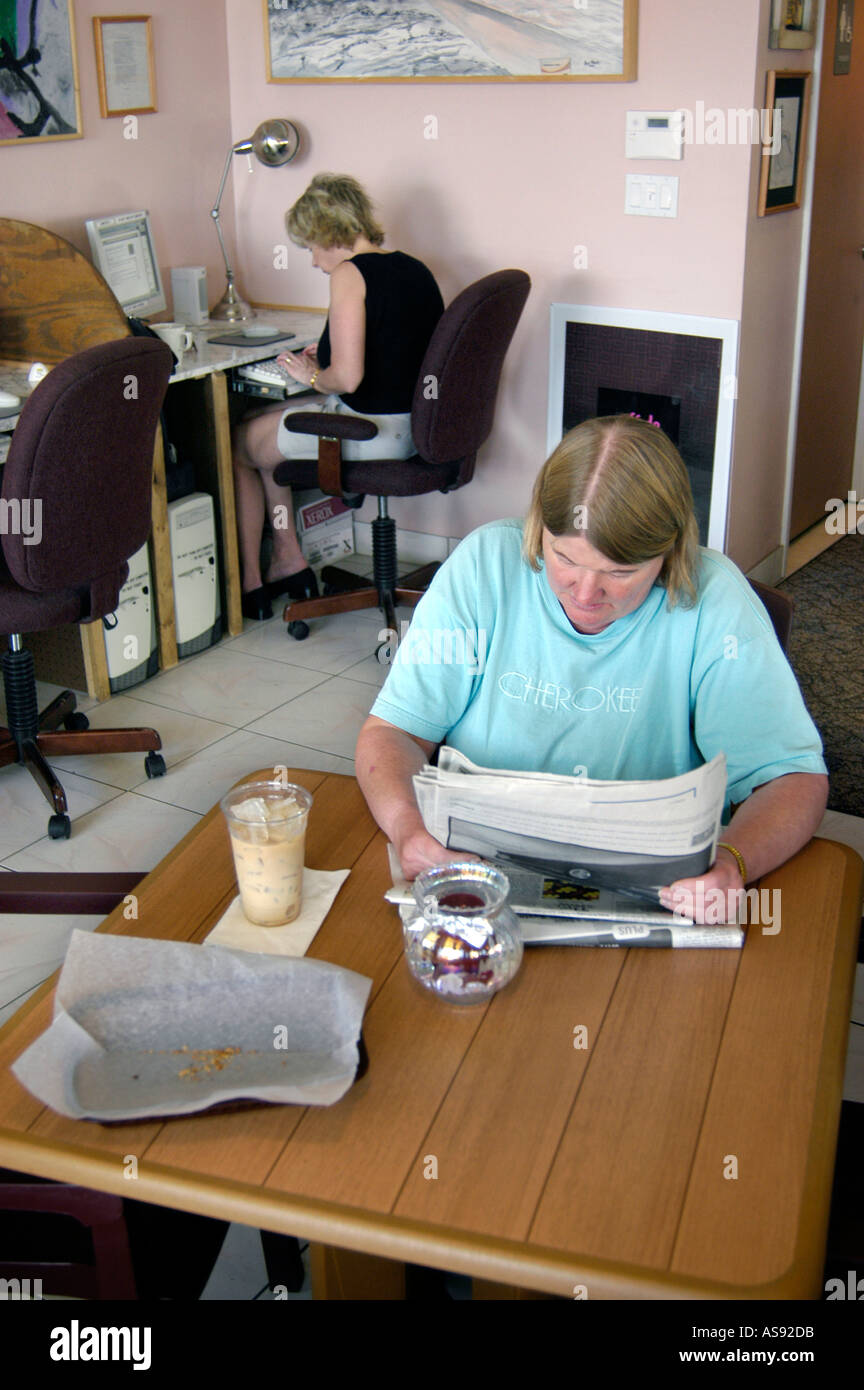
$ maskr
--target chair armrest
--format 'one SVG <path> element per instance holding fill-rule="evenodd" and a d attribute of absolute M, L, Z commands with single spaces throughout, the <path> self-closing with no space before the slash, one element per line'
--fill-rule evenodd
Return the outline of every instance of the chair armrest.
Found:
<path fill-rule="evenodd" d="M 378 434 L 378 428 L 372 421 L 359 417 L 307 412 L 289 413 L 283 420 L 283 427 L 291 432 L 337 439 L 370 440 Z"/>
<path fill-rule="evenodd" d="M 325 494 L 343 497 L 344 490 L 341 472 L 341 443 L 342 439 L 357 440 L 370 440 L 378 434 L 378 427 L 371 421 L 360 417 L 312 412 L 288 413 L 283 419 L 284 427 L 293 432 L 318 437 L 318 484 Z M 289 483 L 290 460 L 276 466 L 273 476 L 277 484 Z"/>

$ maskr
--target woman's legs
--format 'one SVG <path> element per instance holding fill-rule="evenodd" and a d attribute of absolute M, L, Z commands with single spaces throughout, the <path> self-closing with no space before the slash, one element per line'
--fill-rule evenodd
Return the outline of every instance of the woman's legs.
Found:
<path fill-rule="evenodd" d="M 249 593 L 261 587 L 260 552 L 265 515 L 269 517 L 273 534 L 273 554 L 267 580 L 271 582 L 299 572 L 307 566 L 299 545 L 294 525 L 291 488 L 275 485 L 272 472 L 284 458 L 275 445 L 279 422 L 286 408 L 282 405 L 245 418 L 236 426 L 233 435 L 233 459 L 242 591 Z"/>

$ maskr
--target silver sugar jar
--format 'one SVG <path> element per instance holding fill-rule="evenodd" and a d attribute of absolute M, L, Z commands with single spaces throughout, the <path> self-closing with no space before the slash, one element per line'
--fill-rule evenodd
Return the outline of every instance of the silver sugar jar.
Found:
<path fill-rule="evenodd" d="M 509 881 L 502 872 L 488 864 L 465 861 L 436 866 L 421 873 L 414 882 L 413 891 L 421 914 L 405 925 L 404 938 L 406 958 L 412 974 L 425 987 L 453 1004 L 484 1002 L 513 978 L 522 962 L 523 944 L 518 920 L 508 903 Z"/>

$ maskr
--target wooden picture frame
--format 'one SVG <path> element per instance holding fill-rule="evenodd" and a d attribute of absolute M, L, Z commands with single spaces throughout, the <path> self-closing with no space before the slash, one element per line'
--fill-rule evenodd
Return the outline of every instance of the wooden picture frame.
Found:
<path fill-rule="evenodd" d="M 772 0 L 770 23 L 769 47 L 773 49 L 806 50 L 814 47 L 819 13 L 819 0 Z"/>
<path fill-rule="evenodd" d="M 0 37 L 6 46 L 0 58 L 0 145 L 22 144 L 61 139 L 77 139 L 83 136 L 73 5 L 71 0 L 33 0 L 27 12 L 21 6 L 7 5 L 0 12 Z"/>
<path fill-rule="evenodd" d="M 763 146 L 758 208 L 759 217 L 800 207 L 812 72 L 770 70 L 766 76 L 765 108 L 770 114 L 770 141 Z M 775 123 L 780 120 L 780 137 L 775 140 Z"/>
<path fill-rule="evenodd" d="M 545 0 L 541 18 L 533 0 L 499 0 L 493 5 L 474 0 L 443 0 L 435 5 L 413 0 L 407 17 L 399 0 L 369 0 L 361 6 L 341 0 L 328 0 L 326 25 L 321 25 L 322 5 L 311 0 L 262 0 L 268 82 L 344 82 L 635 81 L 637 73 L 638 0 Z M 429 17 L 420 36 L 416 36 L 418 10 Z"/>
<path fill-rule="evenodd" d="M 146 15 L 94 16 L 93 24 L 101 114 L 103 118 L 157 112 L 155 72 L 152 37 L 151 17 Z"/>

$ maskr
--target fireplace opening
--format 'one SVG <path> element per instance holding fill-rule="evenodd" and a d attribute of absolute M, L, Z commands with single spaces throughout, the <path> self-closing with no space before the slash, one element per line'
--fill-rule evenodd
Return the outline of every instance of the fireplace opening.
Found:
<path fill-rule="evenodd" d="M 588 418 L 613 414 L 634 414 L 659 424 L 679 450 L 689 476 L 702 545 L 724 549 L 735 397 L 738 324 L 734 321 L 640 310 L 604 309 L 591 305 L 552 305 L 551 326 L 550 385 L 547 437 L 549 453 L 567 431 Z"/>

